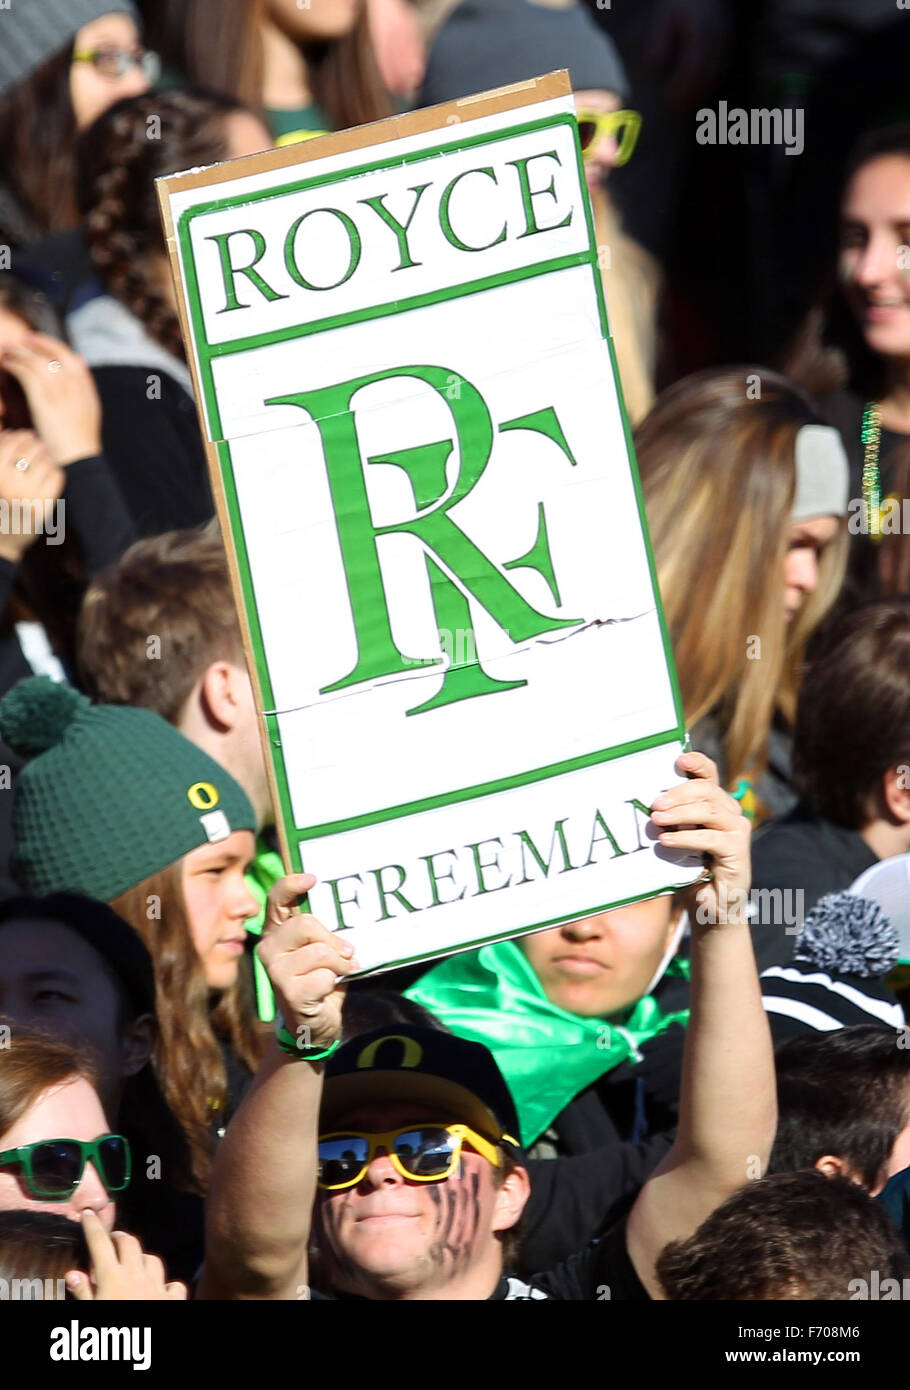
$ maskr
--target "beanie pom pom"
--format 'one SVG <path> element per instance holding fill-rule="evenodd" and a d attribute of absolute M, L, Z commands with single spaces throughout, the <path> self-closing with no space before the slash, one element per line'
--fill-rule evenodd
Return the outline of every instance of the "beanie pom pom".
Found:
<path fill-rule="evenodd" d="M 26 757 L 37 756 L 58 743 L 79 713 L 90 706 L 88 699 L 72 687 L 62 682 L 56 682 L 45 676 L 24 679 L 17 683 L 0 702 L 0 737 L 16 752 Z"/>
<path fill-rule="evenodd" d="M 885 977 L 894 967 L 898 959 L 898 933 L 877 902 L 856 896 L 849 892 L 825 895 L 806 917 L 802 932 L 793 955 L 794 960 L 815 965 L 831 973 L 852 974 L 867 978 Z"/>

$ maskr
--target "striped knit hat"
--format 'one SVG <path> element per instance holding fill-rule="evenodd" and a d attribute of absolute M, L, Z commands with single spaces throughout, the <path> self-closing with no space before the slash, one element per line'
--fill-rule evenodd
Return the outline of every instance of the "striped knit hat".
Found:
<path fill-rule="evenodd" d="M 760 977 L 764 1008 L 769 1015 L 775 1042 L 808 1031 L 828 1031 L 861 1024 L 878 1024 L 902 1029 L 904 1022 L 903 1010 L 883 980 L 893 968 L 898 958 L 898 933 L 878 904 L 847 892 L 825 895 L 806 917 L 791 963 L 766 969 Z"/>
<path fill-rule="evenodd" d="M 28 77 L 73 40 L 79 30 L 109 12 L 125 13 L 140 26 L 140 18 L 133 0 L 16 0 L 8 7 L 0 8 L 0 95 L 4 94 Z"/>

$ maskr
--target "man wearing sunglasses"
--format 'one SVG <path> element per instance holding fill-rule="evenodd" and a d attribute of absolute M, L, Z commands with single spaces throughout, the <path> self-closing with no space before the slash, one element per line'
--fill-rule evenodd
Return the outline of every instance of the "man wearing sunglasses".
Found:
<path fill-rule="evenodd" d="M 311 875 L 290 875 L 271 890 L 261 954 L 286 1023 L 221 1144 L 210 1191 L 206 1263 L 199 1294 L 207 1298 L 290 1299 L 310 1297 L 309 1242 L 314 1235 L 319 1296 L 381 1300 L 589 1299 L 661 1297 L 653 1268 L 664 1244 L 690 1235 L 707 1215 L 767 1162 L 776 1124 L 773 1057 L 745 912 L 728 912 L 721 905 L 745 903 L 749 880 L 748 821 L 717 782 L 716 767 L 701 754 L 686 754 L 676 764 L 687 780 L 659 797 L 652 808 L 653 832 L 662 845 L 706 854 L 713 876 L 692 904 L 692 999 L 678 1133 L 672 1149 L 640 1193 L 627 1219 L 565 1264 L 523 1283 L 509 1275 L 509 1246 L 529 1192 L 510 1099 L 490 1053 L 478 1044 L 400 1024 L 339 1044 L 345 976 L 358 968 L 346 943 L 309 915 L 292 913 L 293 905 L 315 882 Z"/>

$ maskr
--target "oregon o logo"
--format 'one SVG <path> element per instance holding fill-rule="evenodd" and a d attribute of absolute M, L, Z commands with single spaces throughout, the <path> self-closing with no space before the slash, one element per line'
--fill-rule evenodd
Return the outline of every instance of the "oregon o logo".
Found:
<path fill-rule="evenodd" d="M 217 790 L 211 783 L 203 782 L 198 782 L 188 789 L 187 796 L 190 803 L 196 810 L 207 811 L 215 807 L 218 803 L 220 798 Z"/>
<path fill-rule="evenodd" d="M 423 1049 L 421 1045 L 412 1038 L 401 1035 L 387 1035 L 376 1040 L 370 1044 L 358 1055 L 356 1064 L 358 1069 L 373 1067 L 379 1049 L 391 1041 L 398 1041 L 402 1046 L 401 1058 L 397 1065 L 406 1068 L 418 1067 L 422 1059 Z"/>

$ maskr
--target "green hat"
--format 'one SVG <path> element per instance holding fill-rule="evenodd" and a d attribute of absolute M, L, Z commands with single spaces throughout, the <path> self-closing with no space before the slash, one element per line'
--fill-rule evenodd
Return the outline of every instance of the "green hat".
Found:
<path fill-rule="evenodd" d="M 157 714 L 130 706 L 95 705 L 71 687 L 42 676 L 21 680 L 0 702 L 0 736 L 13 750 L 29 760 L 18 776 L 13 813 L 14 845 L 11 869 L 27 892 L 41 894 L 69 889 L 108 902 L 198 847 L 225 839 L 236 829 L 256 830 L 256 818 L 246 793 L 221 766 Z"/>

